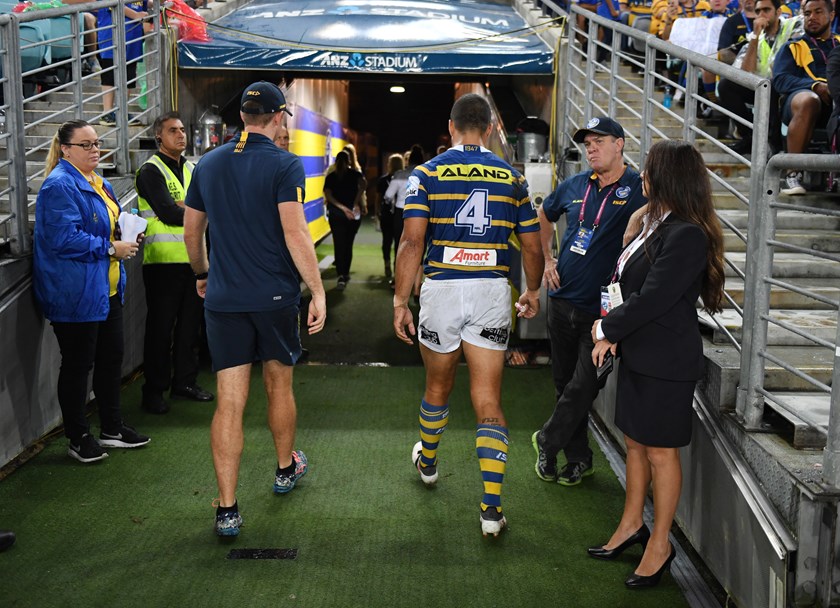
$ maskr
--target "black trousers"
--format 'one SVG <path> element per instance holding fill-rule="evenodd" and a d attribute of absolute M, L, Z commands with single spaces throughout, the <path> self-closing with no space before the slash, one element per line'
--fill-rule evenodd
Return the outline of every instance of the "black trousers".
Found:
<path fill-rule="evenodd" d="M 551 416 L 542 429 L 543 447 L 549 457 L 555 456 L 562 449 L 568 462 L 579 462 L 592 463 L 592 451 L 589 447 L 587 434 L 588 416 L 593 402 L 600 388 L 591 355 L 594 346 L 591 336 L 591 328 L 598 315 L 578 309 L 565 300 L 549 297 L 548 302 L 547 321 L 552 357 L 552 373 L 556 394 L 556 403 Z"/>
<path fill-rule="evenodd" d="M 203 302 L 196 292 L 196 282 L 189 263 L 172 264 L 144 264 L 143 271 L 147 308 L 144 347 L 144 367 L 145 383 L 143 387 L 144 396 L 161 394 L 172 386 L 181 387 L 195 385 L 198 371 L 198 344 L 203 311 Z"/>
<path fill-rule="evenodd" d="M 334 245 L 335 265 L 339 277 L 349 277 L 353 253 L 353 245 L 355 237 L 361 224 L 361 220 L 351 220 L 347 218 L 341 210 L 331 206 L 329 214 L 329 224 L 331 229 Z"/>
<path fill-rule="evenodd" d="M 118 433 L 122 426 L 122 420 L 120 408 L 120 389 L 124 338 L 122 305 L 117 295 L 109 299 L 110 308 L 107 320 L 96 322 L 64 323 L 53 322 L 52 326 L 58 342 L 61 356 L 57 393 L 64 424 L 65 435 L 76 445 L 83 435 L 90 432 L 90 426 L 85 415 L 88 392 L 88 381 L 91 369 L 93 369 L 93 388 L 99 413 L 101 428 L 106 433 Z"/>
<path fill-rule="evenodd" d="M 721 105 L 738 116 L 750 122 L 753 122 L 753 113 L 748 104 L 752 105 L 754 102 L 754 92 L 729 80 L 722 78 L 718 84 L 718 93 Z M 742 137 L 752 137 L 752 130 L 738 123 L 737 126 L 738 134 Z"/>
<path fill-rule="evenodd" d="M 396 257 L 396 252 L 400 243 L 394 237 L 394 229 L 393 208 L 383 205 L 380 210 L 379 218 L 382 237 L 382 244 L 383 260 L 390 265 L 392 245 L 394 249 L 394 257 Z"/>

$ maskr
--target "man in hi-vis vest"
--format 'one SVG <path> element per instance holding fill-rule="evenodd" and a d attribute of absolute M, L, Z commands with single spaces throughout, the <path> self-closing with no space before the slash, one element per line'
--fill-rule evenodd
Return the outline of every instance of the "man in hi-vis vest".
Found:
<path fill-rule="evenodd" d="M 184 201 L 194 165 L 182 156 L 187 144 L 186 132 L 178 113 L 170 112 L 158 117 L 152 125 L 159 150 L 138 169 L 135 182 L 138 198 L 139 214 L 148 221 L 144 246 L 143 273 L 147 305 L 147 315 L 144 346 L 144 363 L 143 408 L 151 413 L 164 414 L 170 410 L 163 394 L 171 385 L 171 395 L 199 401 L 213 401 L 214 395 L 197 385 L 198 361 L 197 347 L 204 304 L 196 292 L 194 275 L 190 267 L 184 242 Z"/>

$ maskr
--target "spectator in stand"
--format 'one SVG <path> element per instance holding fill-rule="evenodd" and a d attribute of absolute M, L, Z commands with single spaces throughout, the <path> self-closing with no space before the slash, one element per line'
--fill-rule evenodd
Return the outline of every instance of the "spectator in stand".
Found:
<path fill-rule="evenodd" d="M 702 16 L 708 19 L 724 18 L 728 20 L 736 9 L 730 9 L 727 0 L 710 0 L 710 9 L 703 12 Z M 702 89 L 705 97 L 710 101 L 717 102 L 717 95 L 716 91 L 717 79 L 716 75 L 703 69 L 702 74 Z M 711 108 L 704 105 L 701 109 L 703 117 L 707 117 L 711 115 Z M 726 23 L 725 21 L 720 32 L 723 32 L 726 28 Z"/>
<path fill-rule="evenodd" d="M 626 21 L 622 16 L 630 13 L 626 0 L 599 0 L 596 11 L 599 16 L 618 22 Z M 607 45 L 612 45 L 612 29 L 608 29 L 599 26 L 598 31 L 598 40 Z M 599 46 L 597 54 L 597 61 L 602 62 L 606 61 L 609 56 L 609 52 L 605 49 Z"/>
<path fill-rule="evenodd" d="M 733 64 L 740 50 L 748 40 L 749 34 L 753 32 L 755 15 L 755 0 L 740 0 L 740 10 L 729 16 L 724 23 L 718 39 L 718 60 L 729 65 Z"/>
<path fill-rule="evenodd" d="M 710 4 L 705 0 L 659 0 L 653 4 L 652 12 L 653 18 L 651 24 L 651 33 L 656 34 L 660 38 L 664 40 L 669 40 L 673 23 L 679 18 L 691 18 L 702 17 L 703 13 L 710 10 Z"/>
<path fill-rule="evenodd" d="M 101 79 L 103 94 L 103 115 L 99 120 L 99 124 L 105 126 L 116 126 L 116 114 L 114 110 L 115 100 L 115 79 L 113 29 L 112 8 L 102 8 L 97 12 L 98 42 L 100 51 Z M 144 32 L 142 20 L 148 16 L 146 0 L 140 0 L 133 2 L 127 2 L 123 9 L 125 20 L 125 33 L 126 45 L 125 50 L 127 78 L 127 89 L 132 90 L 136 87 L 137 75 L 137 64 L 142 55 L 143 45 L 142 37 Z"/>
<path fill-rule="evenodd" d="M 627 3 L 627 11 L 621 14 L 621 22 L 624 24 L 646 33 L 650 33 L 651 17 L 653 0 L 629 0 Z M 643 58 L 644 52 L 644 47 L 643 43 L 637 43 L 632 38 L 626 37 L 622 41 L 622 50 L 626 53 L 635 55 L 636 57 Z M 633 70 L 638 72 L 643 71 L 636 66 L 633 66 Z M 637 49 L 636 44 L 641 44 Z"/>
<path fill-rule="evenodd" d="M 801 13 L 801 2 L 798 0 L 793 0 L 793 1 L 785 3 L 781 6 L 781 13 L 789 17 L 795 17 Z"/>
<path fill-rule="evenodd" d="M 395 174 L 404 168 L 404 162 L 401 154 L 392 154 L 388 159 L 388 173 L 380 178 L 377 183 L 377 212 L 380 222 L 382 237 L 382 248 L 384 264 L 385 277 L 393 287 L 393 278 L 391 264 L 391 250 L 394 249 L 394 258 L 396 258 L 396 250 L 399 243 L 394 238 L 394 206 L 395 198 L 385 196 L 389 186 Z"/>
<path fill-rule="evenodd" d="M 838 44 L 840 37 L 831 33 L 830 26 L 834 13 L 831 0 L 805 0 L 802 7 L 805 35 L 792 41 L 780 52 L 774 65 L 772 86 L 785 98 L 782 113 L 782 121 L 788 125 L 787 153 L 801 153 L 805 151 L 817 126 L 825 126 L 832 110 L 832 102 L 826 79 L 826 68 L 828 55 Z M 806 191 L 802 183 L 802 173 L 791 170 L 786 177 L 781 193 L 787 195 L 803 195 Z"/>
<path fill-rule="evenodd" d="M 753 25 L 755 17 L 755 0 L 741 0 L 740 10 L 727 18 L 721 30 L 718 41 L 718 60 L 729 65 L 733 64 L 741 48 L 746 44 L 748 37 L 753 31 Z M 740 105 L 751 104 L 754 96 L 751 92 L 725 79 L 721 78 L 717 85 L 717 94 L 721 105 L 733 112 L 731 105 L 745 99 Z M 737 129 L 742 139 L 738 147 L 732 147 L 740 153 L 750 152 L 751 138 L 745 139 L 743 134 L 745 128 L 739 125 Z M 706 75 L 704 71 L 704 85 L 706 81 Z M 733 93 L 737 94 L 733 100 Z M 724 103 L 724 98 L 729 97 Z M 749 121 L 749 117 L 743 117 Z"/>
<path fill-rule="evenodd" d="M 828 55 L 827 74 L 827 82 L 830 94 L 833 100 L 833 111 L 827 127 L 829 135 L 829 140 L 832 146 L 832 150 L 836 152 L 840 146 L 840 141 L 838 138 L 838 131 L 840 127 L 840 49 L 840 45 Z"/>
<path fill-rule="evenodd" d="M 84 53 L 90 55 L 82 60 L 82 74 L 85 75 L 100 71 L 101 67 L 98 62 L 96 57 L 97 45 L 97 31 L 96 33 L 97 22 L 96 15 L 90 12 L 82 13 L 84 22 Z M 90 0 L 62 0 L 65 5 L 82 4 L 86 3 Z"/>
<path fill-rule="evenodd" d="M 747 44 L 742 47 L 738 54 L 739 61 L 734 62 L 742 69 L 765 78 L 772 78 L 772 65 L 780 50 L 784 49 L 795 29 L 798 19 L 787 19 L 782 16 L 780 0 L 757 0 L 754 8 L 756 16 L 753 25 L 753 30 L 747 37 Z M 753 112 L 751 107 L 754 101 L 754 92 L 726 79 L 721 79 L 718 88 L 721 105 L 747 121 L 753 122 Z M 778 94 L 772 87 L 769 119 L 769 140 L 772 149 L 778 151 L 781 147 L 781 121 L 778 109 Z M 741 154 L 750 153 L 752 146 L 752 129 L 739 124 L 737 128 L 741 138 L 729 147 Z"/>

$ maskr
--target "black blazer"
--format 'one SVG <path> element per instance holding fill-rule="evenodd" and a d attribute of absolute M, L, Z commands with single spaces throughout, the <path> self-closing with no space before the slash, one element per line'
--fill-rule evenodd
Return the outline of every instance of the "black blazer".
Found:
<path fill-rule="evenodd" d="M 601 329 L 609 341 L 618 344 L 622 363 L 631 371 L 648 376 L 677 381 L 695 381 L 703 375 L 703 349 L 698 323 L 696 306 L 707 265 L 708 242 L 705 233 L 696 225 L 669 216 L 628 260 L 619 281 L 624 303 L 611 311 L 602 321 Z"/>

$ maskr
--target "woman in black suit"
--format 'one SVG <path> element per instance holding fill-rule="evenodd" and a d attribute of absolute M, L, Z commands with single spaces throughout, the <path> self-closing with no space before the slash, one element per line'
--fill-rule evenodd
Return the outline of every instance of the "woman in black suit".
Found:
<path fill-rule="evenodd" d="M 711 200 L 711 187 L 702 157 L 692 145 L 679 141 L 663 141 L 651 146 L 642 175 L 644 192 L 649 201 L 642 231 L 620 255 L 612 282 L 618 282 L 623 301 L 593 325 L 593 361 L 599 366 L 608 354 L 620 356 L 615 421 L 624 434 L 627 450 L 627 479 L 625 508 L 617 528 L 606 544 L 588 549 L 592 558 L 611 559 L 638 542 L 645 546 L 643 558 L 625 584 L 634 588 L 655 586 L 676 555 L 668 537 L 680 495 L 682 481 L 679 448 L 688 444 L 691 436 L 693 392 L 703 370 L 703 348 L 697 320 L 696 301 L 701 296 L 704 309 L 711 313 L 720 312 L 724 285 L 722 232 Z M 655 522 L 651 533 L 642 520 L 645 497 L 652 480 Z"/>

